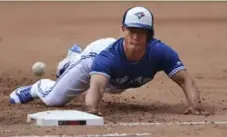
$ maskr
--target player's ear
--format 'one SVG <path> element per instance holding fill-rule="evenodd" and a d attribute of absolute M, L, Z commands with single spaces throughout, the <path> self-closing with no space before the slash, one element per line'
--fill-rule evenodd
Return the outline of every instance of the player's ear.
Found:
<path fill-rule="evenodd" d="M 125 27 L 121 26 L 121 30 L 123 33 L 124 29 L 124 28 Z"/>
<path fill-rule="evenodd" d="M 124 36 L 125 34 L 124 35 L 125 31 L 125 27 L 123 26 L 121 26 L 121 35 Z"/>

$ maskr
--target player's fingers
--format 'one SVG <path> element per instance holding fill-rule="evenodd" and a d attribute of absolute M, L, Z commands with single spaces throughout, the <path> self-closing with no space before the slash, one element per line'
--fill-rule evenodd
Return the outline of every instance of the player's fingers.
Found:
<path fill-rule="evenodd" d="M 183 113 L 186 114 L 191 114 L 200 115 L 202 113 L 200 111 L 190 107 L 191 108 L 185 109 L 187 110 Z"/>
<path fill-rule="evenodd" d="M 202 115 L 210 115 L 210 113 L 208 111 L 204 110 L 201 111 Z"/>
<path fill-rule="evenodd" d="M 191 113 L 191 109 L 189 108 L 187 108 L 184 112 L 185 116 L 186 115 Z"/>
<path fill-rule="evenodd" d="M 97 115 L 99 116 L 103 116 L 103 113 L 102 112 L 98 112 Z"/>
<path fill-rule="evenodd" d="M 194 109 L 193 114 L 197 115 L 201 115 L 202 114 L 201 111 L 197 110 L 195 110 Z"/>
<path fill-rule="evenodd" d="M 205 110 L 199 109 L 197 109 L 195 113 L 197 115 L 209 115 L 209 112 Z"/>
<path fill-rule="evenodd" d="M 103 116 L 103 113 L 95 111 L 96 112 L 92 111 L 88 111 L 88 113 L 93 114 L 99 116 Z"/>

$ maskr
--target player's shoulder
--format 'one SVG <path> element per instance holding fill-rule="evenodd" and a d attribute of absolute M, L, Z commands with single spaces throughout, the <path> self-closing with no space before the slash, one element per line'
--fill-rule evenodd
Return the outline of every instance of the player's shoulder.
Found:
<path fill-rule="evenodd" d="M 113 67 L 114 69 L 120 62 L 121 64 L 120 58 L 118 53 L 119 45 L 121 40 L 119 39 L 118 39 L 112 43 L 106 48 L 99 53 L 95 58 L 93 63 L 92 64 L 92 71 L 100 71 L 100 70 L 104 71 L 104 72 L 109 74 Z"/>
<path fill-rule="evenodd" d="M 167 44 L 161 40 L 159 39 L 153 38 L 153 39 L 149 41 L 148 46 L 150 50 L 160 51 L 168 49 L 171 49 L 171 47 Z"/>
<path fill-rule="evenodd" d="M 120 46 L 123 40 L 122 39 L 118 39 L 115 41 L 105 49 L 99 53 L 96 57 L 94 61 L 94 66 L 100 63 L 97 62 L 102 62 L 102 64 L 106 64 L 104 66 L 108 67 L 112 66 L 116 66 L 117 64 L 121 63 L 121 58 L 122 54 L 121 50 L 118 50 L 122 47 Z"/>
<path fill-rule="evenodd" d="M 161 40 L 159 39 L 153 38 L 150 42 L 149 40 L 148 47 L 149 53 L 152 53 L 154 55 L 160 56 L 164 55 L 177 54 L 177 53 L 172 47 Z"/>
<path fill-rule="evenodd" d="M 123 38 L 119 38 L 117 39 L 105 50 L 110 51 L 115 51 L 119 49 L 119 47 L 123 45 L 124 38 L 123 40 Z"/>
<path fill-rule="evenodd" d="M 104 50 L 99 54 L 106 54 L 106 56 L 119 56 L 121 54 L 123 47 L 122 49 L 123 45 L 123 38 L 120 38 L 118 39 L 113 42 L 111 43 L 113 44 L 111 44 Z"/>

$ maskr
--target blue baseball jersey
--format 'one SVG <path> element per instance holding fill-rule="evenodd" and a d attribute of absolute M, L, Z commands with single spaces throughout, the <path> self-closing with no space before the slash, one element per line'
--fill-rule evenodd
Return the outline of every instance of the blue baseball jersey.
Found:
<path fill-rule="evenodd" d="M 129 61 L 124 53 L 123 44 L 124 39 L 120 38 L 106 49 L 100 52 L 96 57 L 92 65 L 90 74 L 101 74 L 109 78 L 110 85 L 111 84 L 117 88 L 122 89 L 136 88 L 141 86 L 152 80 L 157 72 L 163 71 L 170 77 L 180 70 L 184 69 L 184 65 L 180 59 L 178 55 L 174 50 L 164 43 L 157 39 L 153 39 L 148 43 L 147 48 L 145 54 L 140 61 L 134 62 L 136 61 Z"/>

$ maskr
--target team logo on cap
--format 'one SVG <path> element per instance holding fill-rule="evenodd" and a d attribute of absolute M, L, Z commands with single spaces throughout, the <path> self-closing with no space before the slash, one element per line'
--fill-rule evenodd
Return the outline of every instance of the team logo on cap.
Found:
<path fill-rule="evenodd" d="M 142 17 L 146 17 L 145 16 L 144 12 L 138 12 L 134 14 L 139 18 L 137 19 L 141 19 Z"/>

